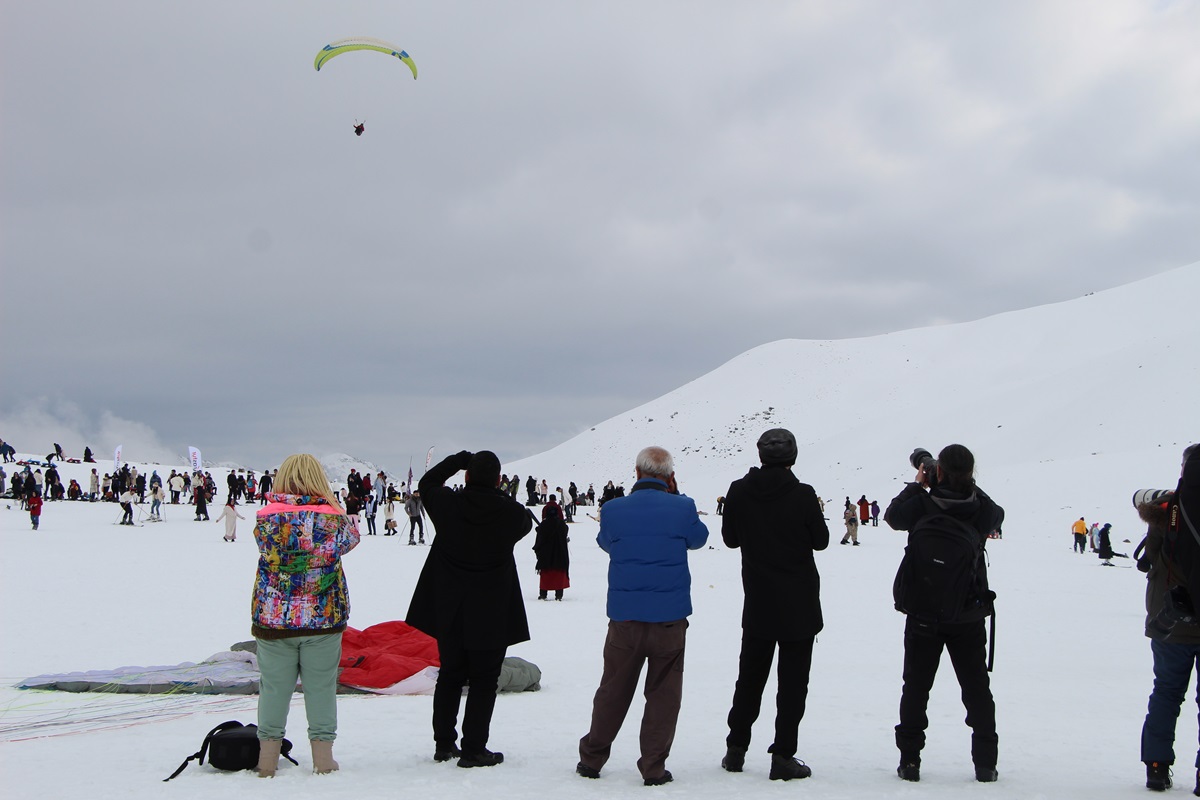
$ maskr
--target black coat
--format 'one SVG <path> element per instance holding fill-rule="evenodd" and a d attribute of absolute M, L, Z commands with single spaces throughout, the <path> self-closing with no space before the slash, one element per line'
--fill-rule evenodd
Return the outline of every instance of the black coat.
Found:
<path fill-rule="evenodd" d="M 419 492 L 437 533 L 413 592 L 406 623 L 434 637 L 453 640 L 466 649 L 497 649 L 529 639 L 529 630 L 513 552 L 516 543 L 530 531 L 534 521 L 521 505 L 497 489 L 470 484 L 458 493 L 443 484 L 467 465 L 472 454 L 465 451 L 449 456 L 429 470 L 419 483 Z"/>
<path fill-rule="evenodd" d="M 544 520 L 537 526 L 535 542 L 533 548 L 536 555 L 536 570 L 560 570 L 569 573 L 569 552 L 568 543 L 569 527 L 559 513 L 544 514 Z"/>
<path fill-rule="evenodd" d="M 787 466 L 752 467 L 745 477 L 733 482 L 726 493 L 722 521 L 722 537 L 727 547 L 742 549 L 742 578 L 745 597 L 741 627 L 748 636 L 781 641 L 793 641 L 813 637 L 824 627 L 819 597 L 820 582 L 813 552 L 828 547 L 829 532 L 814 489 L 809 485 L 801 483 Z"/>

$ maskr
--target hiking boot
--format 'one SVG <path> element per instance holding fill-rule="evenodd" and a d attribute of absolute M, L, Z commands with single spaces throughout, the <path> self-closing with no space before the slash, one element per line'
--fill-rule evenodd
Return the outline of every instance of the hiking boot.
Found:
<path fill-rule="evenodd" d="M 844 539 L 839 542 L 841 545 L 845 545 L 848 544 L 848 540 Z"/>
<path fill-rule="evenodd" d="M 282 739 L 259 739 L 259 757 L 256 771 L 259 777 L 266 778 L 275 777 L 282 745 Z"/>
<path fill-rule="evenodd" d="M 418 543 L 420 545 L 424 545 L 425 543 L 425 541 L 423 537 L 421 538 L 419 538 Z"/>
<path fill-rule="evenodd" d="M 995 767 L 982 766 L 976 765 L 975 770 L 976 781 L 981 782 L 995 782 L 998 778 L 998 773 Z"/>
<path fill-rule="evenodd" d="M 1146 788 L 1156 791 L 1164 791 L 1171 788 L 1172 785 L 1170 765 L 1159 762 L 1146 762 Z"/>
<path fill-rule="evenodd" d="M 310 740 L 311 752 L 313 763 L 313 773 L 318 774 L 328 774 L 338 770 L 339 766 L 332 756 L 333 741 L 324 740 Z"/>
<path fill-rule="evenodd" d="M 809 778 L 812 774 L 811 769 L 803 762 L 793 757 L 785 757 L 777 755 L 772 755 L 772 761 L 769 776 L 770 780 L 786 780 Z"/>
<path fill-rule="evenodd" d="M 463 755 L 455 743 L 451 743 L 448 745 L 443 745 L 439 744 L 435 745 L 435 752 L 433 757 L 434 761 L 440 763 L 452 760 L 452 759 Z"/>
<path fill-rule="evenodd" d="M 661 776 L 650 778 L 645 778 L 643 782 L 644 786 L 659 786 L 664 785 L 673 781 L 673 774 L 669 771 L 665 770 Z"/>
<path fill-rule="evenodd" d="M 456 765 L 463 768 L 484 767 L 489 767 L 503 763 L 504 757 L 502 753 L 498 752 L 493 752 L 483 749 L 473 753 L 469 753 L 463 752 Z"/>
<path fill-rule="evenodd" d="M 920 778 L 920 767 L 919 763 L 908 763 L 902 762 L 897 768 L 897 774 L 903 780 L 913 782 L 919 782 Z"/>
<path fill-rule="evenodd" d="M 730 745 L 727 749 L 726 753 L 721 762 L 722 768 L 729 772 L 739 773 L 743 771 L 747 748 Z"/>
<path fill-rule="evenodd" d="M 582 762 L 579 762 L 576 767 L 576 774 L 582 777 L 590 779 L 600 779 L 600 771 L 592 767 L 586 765 Z"/>
<path fill-rule="evenodd" d="M 855 541 L 851 544 L 853 544 L 853 546 L 859 546 L 860 544 L 859 542 Z"/>

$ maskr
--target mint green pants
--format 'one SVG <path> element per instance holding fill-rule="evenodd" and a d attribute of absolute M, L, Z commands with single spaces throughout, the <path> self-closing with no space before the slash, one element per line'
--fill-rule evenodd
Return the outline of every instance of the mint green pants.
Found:
<path fill-rule="evenodd" d="M 261 673 L 257 723 L 259 739 L 283 739 L 289 710 L 298 677 L 302 684 L 310 740 L 335 741 L 337 728 L 336 695 L 338 668 L 341 656 L 342 632 L 332 634 L 294 637 L 282 639 L 256 639 L 258 665 Z"/>

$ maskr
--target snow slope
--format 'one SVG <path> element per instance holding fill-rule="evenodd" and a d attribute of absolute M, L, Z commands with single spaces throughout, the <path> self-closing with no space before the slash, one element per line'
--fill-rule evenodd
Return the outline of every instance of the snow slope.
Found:
<path fill-rule="evenodd" d="M 603 423 L 547 453 L 505 466 L 506 471 L 545 476 L 552 486 L 631 480 L 633 456 L 644 444 L 659 443 L 675 452 L 681 487 L 711 513 L 716 495 L 755 462 L 753 442 L 765 427 L 789 426 L 802 442 L 797 473 L 838 506 L 845 495 L 888 501 L 909 474 L 910 449 L 962 441 L 978 455 L 980 483 L 1008 510 L 1004 539 L 989 546 L 999 613 L 994 681 L 1001 738 L 1000 782 L 974 784 L 962 708 L 948 663 L 935 687 L 921 784 L 899 782 L 892 733 L 899 693 L 902 617 L 891 609 L 890 584 L 904 541 L 885 527 L 862 529 L 859 549 L 836 546 L 818 556 L 827 629 L 818 638 L 800 754 L 813 768 L 814 778 L 790 785 L 766 780 L 771 727 L 769 687 L 745 774 L 732 776 L 719 769 L 740 636 L 739 554 L 722 547 L 717 516 L 708 516 L 711 546 L 692 554 L 693 599 L 684 704 L 670 767 L 677 782 L 651 791 L 636 774 L 638 706 L 634 708 L 600 782 L 575 777 L 576 743 L 587 727 L 603 641 L 606 558 L 593 544 L 597 525 L 584 515 L 572 530 L 572 587 L 563 603 L 537 603 L 530 539 L 517 549 L 534 639 L 511 650 L 543 667 L 543 692 L 499 698 L 491 742 L 508 760 L 490 771 L 433 764 L 429 697 L 347 697 L 340 701 L 339 774 L 319 777 L 289 766 L 273 781 L 193 767 L 166 787 L 160 783 L 217 722 L 255 717 L 253 698 L 79 696 L 8 689 L 18 679 L 45 672 L 197 660 L 248 637 L 248 602 L 256 555 L 247 521 L 234 545 L 221 541 L 221 525 L 196 523 L 186 508 L 168 507 L 165 523 L 123 529 L 113 504 L 49 503 L 37 534 L 19 509 L 0 508 L 0 587 L 7 643 L 0 660 L 0 790 L 6 798 L 209 798 L 222 790 L 274 797 L 520 798 L 570 792 L 580 797 L 663 796 L 722 799 L 732 794 L 802 794 L 814 798 L 1117 798 L 1143 792 L 1137 740 L 1151 681 L 1149 647 L 1141 632 L 1143 579 L 1134 569 L 1109 569 L 1072 552 L 1069 525 L 1080 516 L 1115 524 L 1117 550 L 1130 553 L 1141 535 L 1128 498 L 1137 487 L 1175 485 L 1181 448 L 1200 437 L 1195 421 L 1200 365 L 1187 346 L 1200 340 L 1200 325 L 1188 306 L 1200 293 L 1200 267 L 1194 265 L 1105 293 L 969 323 L 837 342 L 781 341 L 759 347 L 666 396 Z M 402 617 L 426 550 L 396 537 L 368 537 L 346 560 L 356 628 Z M 1185 708 L 1179 731 L 1179 785 L 1190 789 L 1194 715 Z M 304 741 L 302 700 L 294 706 L 290 739 Z M 83 477 L 85 465 L 67 465 L 63 477 Z M 486 441 L 439 445 L 440 454 Z"/>

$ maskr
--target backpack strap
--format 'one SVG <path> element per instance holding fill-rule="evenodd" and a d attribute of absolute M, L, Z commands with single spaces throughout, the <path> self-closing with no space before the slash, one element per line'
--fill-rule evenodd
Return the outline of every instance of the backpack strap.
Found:
<path fill-rule="evenodd" d="M 182 764 L 166 779 L 162 782 L 170 781 L 179 775 L 188 765 L 192 760 L 199 759 L 199 763 L 203 764 L 204 758 L 206 757 L 209 746 L 214 735 L 222 731 L 237 728 L 243 727 L 242 723 L 235 721 L 227 721 L 217 726 L 207 734 L 203 741 L 201 749 L 184 760 Z"/>
<path fill-rule="evenodd" d="M 987 672 L 992 673 L 994 664 L 994 653 L 995 633 L 996 617 L 994 604 L 990 616 L 990 630 L 988 640 L 988 645 L 989 649 L 987 663 Z"/>

